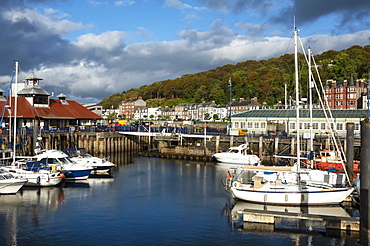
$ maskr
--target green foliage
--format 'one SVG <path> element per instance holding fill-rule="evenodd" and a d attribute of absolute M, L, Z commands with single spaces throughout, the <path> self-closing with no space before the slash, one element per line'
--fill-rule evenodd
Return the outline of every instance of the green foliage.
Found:
<path fill-rule="evenodd" d="M 142 96 L 147 103 L 147 107 L 172 106 L 182 103 L 199 103 L 203 101 L 209 102 L 214 101 L 218 104 L 229 104 L 230 96 L 230 87 L 228 82 L 230 77 L 232 84 L 232 98 L 236 99 L 243 98 L 247 100 L 257 97 L 258 101 L 261 103 L 275 104 L 284 100 L 284 85 L 287 84 L 287 92 L 288 96 L 294 96 L 295 91 L 294 72 L 294 55 L 290 54 L 286 54 L 278 58 L 273 58 L 266 60 L 256 61 L 250 60 L 233 65 L 229 64 L 207 71 L 194 74 L 187 74 L 172 80 L 157 81 L 152 84 L 130 89 L 119 94 L 115 94 L 105 99 L 100 103 L 105 108 L 118 107 L 122 101 L 126 98 Z M 361 78 L 368 79 L 368 75 L 370 68 L 370 45 L 363 47 L 356 45 L 342 51 L 336 51 L 330 50 L 314 57 L 323 82 L 330 79 L 339 80 L 349 80 L 352 74 L 355 80 Z M 303 97 L 307 97 L 307 89 L 308 75 L 307 66 L 302 55 L 300 55 L 300 61 L 299 65 L 301 89 L 300 93 Z"/>

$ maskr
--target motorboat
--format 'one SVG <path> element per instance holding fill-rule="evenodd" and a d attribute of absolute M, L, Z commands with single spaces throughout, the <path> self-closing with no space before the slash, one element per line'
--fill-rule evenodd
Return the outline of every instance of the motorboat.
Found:
<path fill-rule="evenodd" d="M 65 180 L 78 180 L 87 179 L 91 173 L 92 169 L 89 165 L 85 164 L 80 164 L 73 161 L 69 158 L 67 154 L 59 150 L 41 150 L 35 157 L 37 161 L 39 161 L 48 166 L 52 168 L 52 170 L 60 170 L 65 176 Z"/>
<path fill-rule="evenodd" d="M 64 175 L 61 171 L 55 170 L 51 170 L 51 168 L 38 161 L 19 160 L 12 164 L 8 166 L 4 166 L 3 169 L 9 172 L 15 177 L 27 179 L 27 181 L 23 186 L 34 187 L 48 187 L 55 186 L 62 182 Z"/>
<path fill-rule="evenodd" d="M 66 154 L 67 154 L 69 158 L 77 163 L 81 164 L 85 164 L 90 167 L 92 168 L 92 173 L 109 172 L 111 168 L 113 168 L 115 165 L 107 159 L 104 159 L 93 156 L 87 153 L 86 149 L 84 148 L 68 148 L 70 149 L 61 150 Z"/>
<path fill-rule="evenodd" d="M 227 152 L 222 152 L 214 154 L 213 157 L 219 162 L 223 163 L 238 164 L 249 165 L 253 165 L 255 166 L 260 165 L 261 161 L 259 157 L 257 155 L 248 153 L 249 149 L 249 145 L 247 144 L 243 144 L 234 147 L 230 147 Z"/>
<path fill-rule="evenodd" d="M 17 178 L 12 175 L 12 174 L 2 168 L 0 168 L 0 194 L 14 194 L 18 192 L 24 185 L 27 181 L 27 179 Z"/>

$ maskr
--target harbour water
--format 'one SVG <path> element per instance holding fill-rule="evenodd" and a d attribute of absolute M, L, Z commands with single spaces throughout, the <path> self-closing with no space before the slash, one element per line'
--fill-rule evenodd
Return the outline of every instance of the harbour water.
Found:
<path fill-rule="evenodd" d="M 180 160 L 126 156 L 113 159 L 117 166 L 112 171 L 111 175 L 93 177 L 85 181 L 64 183 L 57 188 L 23 189 L 15 195 L 0 195 L 0 245 L 260 245 L 356 245 L 357 239 L 347 235 L 331 236 L 322 231 L 310 231 L 278 230 L 245 226 L 232 220 L 236 216 L 234 208 L 248 205 L 239 202 L 234 205 L 229 195 L 224 189 L 220 180 L 226 177 L 227 167 L 206 163 Z"/>

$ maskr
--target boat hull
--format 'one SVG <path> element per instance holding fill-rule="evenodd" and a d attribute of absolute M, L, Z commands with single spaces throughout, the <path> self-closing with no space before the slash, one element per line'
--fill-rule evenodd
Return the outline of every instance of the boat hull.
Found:
<path fill-rule="evenodd" d="M 92 170 L 93 169 L 86 169 L 82 170 L 63 170 L 62 172 L 64 173 L 66 181 L 67 180 L 84 180 L 88 178 Z"/>
<path fill-rule="evenodd" d="M 306 191 L 292 190 L 282 190 L 282 189 L 274 191 L 257 190 L 252 188 L 245 188 L 231 187 L 231 192 L 234 198 L 240 199 L 246 201 L 256 203 L 276 205 L 306 205 L 304 206 L 313 205 L 329 205 L 338 204 L 345 200 L 349 195 L 353 192 L 354 188 L 336 188 L 324 190 L 316 189 Z"/>
<path fill-rule="evenodd" d="M 58 176 L 56 177 L 52 177 L 41 176 L 37 177 L 27 178 L 28 181 L 26 182 L 24 186 L 29 187 L 50 187 L 55 186 L 62 182 L 63 178 Z"/>
<path fill-rule="evenodd" d="M 223 163 L 238 164 L 251 165 L 255 165 L 253 166 L 259 165 L 259 159 L 257 156 L 253 155 L 243 155 L 239 154 L 221 153 L 216 153 L 218 154 L 214 154 L 213 156 L 217 161 Z"/>
<path fill-rule="evenodd" d="M 17 180 L 4 180 L 0 181 L 0 194 L 14 194 L 18 192 L 24 185 L 27 181 L 28 180 L 21 180 L 15 179 Z"/>

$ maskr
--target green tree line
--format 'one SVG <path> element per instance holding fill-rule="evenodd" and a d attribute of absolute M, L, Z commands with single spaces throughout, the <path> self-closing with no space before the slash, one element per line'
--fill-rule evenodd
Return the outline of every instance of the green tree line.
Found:
<path fill-rule="evenodd" d="M 243 98 L 248 100 L 256 96 L 260 103 L 265 102 L 270 105 L 276 104 L 280 101 L 284 101 L 284 91 L 285 83 L 287 86 L 287 94 L 294 96 L 295 91 L 294 72 L 294 54 L 287 54 L 278 58 L 274 58 L 258 61 L 250 60 L 233 65 L 229 64 L 206 71 L 194 74 L 188 74 L 184 75 L 180 78 L 155 82 L 149 85 L 144 85 L 138 88 L 133 88 L 103 99 L 100 103 L 104 108 L 118 107 L 123 100 L 127 98 L 141 96 L 146 102 L 148 107 L 171 106 L 181 103 L 199 103 L 204 101 L 209 102 L 213 101 L 221 105 L 229 103 L 230 97 L 230 89 L 228 81 L 231 79 L 232 87 L 232 95 L 233 99 Z M 330 50 L 314 57 L 323 83 L 330 79 L 339 81 L 351 79 L 351 74 L 354 79 L 369 79 L 370 61 L 370 44 L 364 47 L 355 45 L 345 50 L 339 51 Z M 299 70 L 300 70 L 299 76 L 301 85 L 300 93 L 303 97 L 307 96 L 308 71 L 306 62 L 302 54 L 300 54 Z"/>

